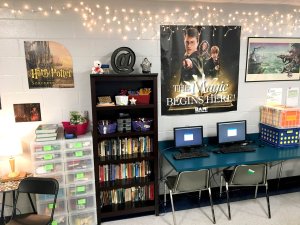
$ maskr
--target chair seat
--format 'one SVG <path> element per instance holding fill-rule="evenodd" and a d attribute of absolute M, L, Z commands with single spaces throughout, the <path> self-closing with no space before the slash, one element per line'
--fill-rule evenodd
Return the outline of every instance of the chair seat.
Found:
<path fill-rule="evenodd" d="M 41 215 L 33 214 L 25 214 L 21 215 L 15 216 L 15 218 L 9 221 L 6 225 L 47 225 L 49 224 L 51 219 L 50 216 Z"/>

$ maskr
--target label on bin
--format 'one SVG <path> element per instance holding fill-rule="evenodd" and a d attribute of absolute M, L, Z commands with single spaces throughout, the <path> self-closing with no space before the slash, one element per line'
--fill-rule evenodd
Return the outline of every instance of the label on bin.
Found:
<path fill-rule="evenodd" d="M 53 154 L 45 154 L 44 156 L 44 160 L 49 160 L 53 159 Z"/>
<path fill-rule="evenodd" d="M 52 225 L 58 225 L 58 222 L 55 220 L 53 220 L 51 224 Z"/>
<path fill-rule="evenodd" d="M 44 169 L 47 171 L 53 170 L 54 167 L 53 164 L 48 164 L 44 166 Z"/>
<path fill-rule="evenodd" d="M 76 142 L 74 146 L 76 148 L 82 148 L 82 142 Z"/>
<path fill-rule="evenodd" d="M 76 151 L 75 154 L 76 157 L 82 157 L 83 155 L 83 151 Z"/>
<path fill-rule="evenodd" d="M 77 193 L 84 192 L 85 192 L 86 188 L 85 186 L 78 186 L 77 188 L 76 186 L 76 191 Z"/>
<path fill-rule="evenodd" d="M 76 179 L 80 179 L 84 178 L 84 173 L 76 173 Z"/>
<path fill-rule="evenodd" d="M 86 199 L 80 199 L 78 200 L 77 201 L 77 205 L 86 205 Z"/>
<path fill-rule="evenodd" d="M 53 209 L 54 206 L 56 209 L 55 204 L 51 203 L 49 203 L 48 206 L 49 209 Z"/>
<path fill-rule="evenodd" d="M 293 130 L 287 130 L 287 134 L 289 134 L 293 133 Z"/>
<path fill-rule="evenodd" d="M 43 147 L 43 151 L 48 151 L 52 150 L 52 146 L 50 145 L 46 145 L 44 146 Z"/>

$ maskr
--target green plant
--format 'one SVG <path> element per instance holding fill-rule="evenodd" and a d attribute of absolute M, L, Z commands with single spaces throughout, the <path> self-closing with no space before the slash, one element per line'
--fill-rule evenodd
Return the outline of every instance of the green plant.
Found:
<path fill-rule="evenodd" d="M 70 124 L 76 125 L 77 124 L 82 124 L 87 122 L 87 120 L 86 116 L 82 115 L 80 112 L 76 111 L 71 111 L 70 114 Z"/>

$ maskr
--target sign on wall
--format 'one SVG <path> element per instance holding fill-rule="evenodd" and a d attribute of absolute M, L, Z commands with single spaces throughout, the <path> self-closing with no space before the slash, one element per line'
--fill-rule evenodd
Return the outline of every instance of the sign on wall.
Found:
<path fill-rule="evenodd" d="M 216 112 L 233 111 L 237 109 L 238 89 L 239 63 L 240 41 L 241 26 L 189 26 L 163 25 L 160 27 L 161 37 L 161 97 L 161 109 L 162 115 L 191 114 Z"/>
<path fill-rule="evenodd" d="M 29 87 L 30 89 L 37 88 L 74 88 L 73 67 L 72 58 L 67 49 L 62 45 L 56 42 L 50 41 L 25 41 L 24 43 L 27 71 Z"/>

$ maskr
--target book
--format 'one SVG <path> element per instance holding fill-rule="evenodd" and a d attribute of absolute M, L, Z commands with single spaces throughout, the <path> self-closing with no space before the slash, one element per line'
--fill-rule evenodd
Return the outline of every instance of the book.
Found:
<path fill-rule="evenodd" d="M 52 133 L 56 133 L 58 129 L 58 124 L 41 124 L 36 128 L 35 133 L 38 134 Z"/>
<path fill-rule="evenodd" d="M 56 137 L 57 135 L 56 131 L 55 133 L 48 133 L 36 134 L 36 138 L 43 138 L 52 137 Z"/>
<path fill-rule="evenodd" d="M 57 139 L 57 136 L 52 136 L 54 137 L 42 137 L 40 138 L 36 137 L 35 141 L 38 142 L 48 141 L 52 141 Z"/>

